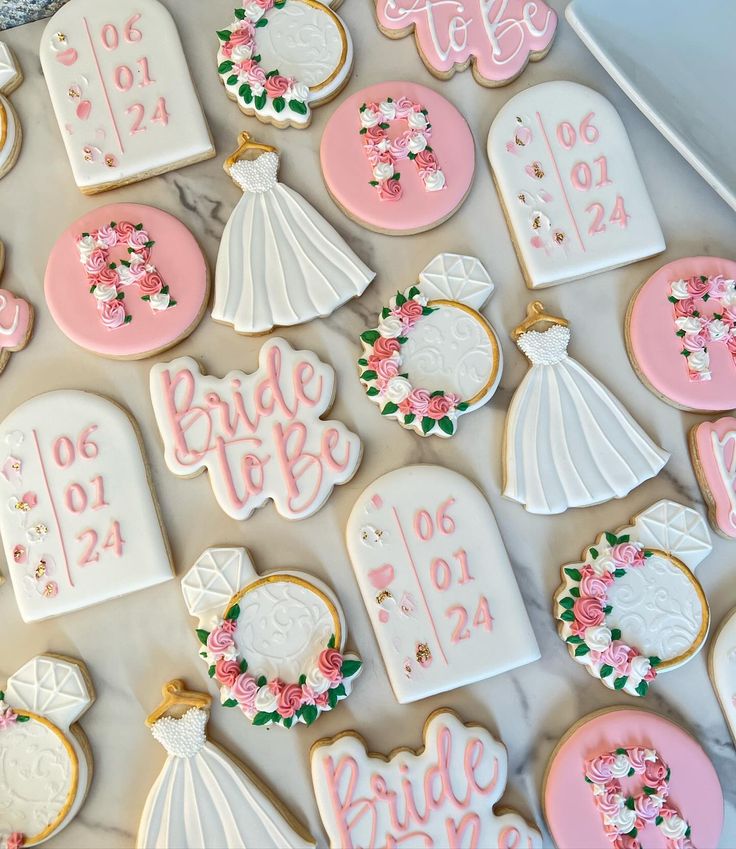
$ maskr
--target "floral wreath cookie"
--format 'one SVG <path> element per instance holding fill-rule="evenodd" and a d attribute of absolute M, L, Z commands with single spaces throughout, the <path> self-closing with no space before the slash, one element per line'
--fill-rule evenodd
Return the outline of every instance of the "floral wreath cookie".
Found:
<path fill-rule="evenodd" d="M 14 108 L 6 96 L 16 89 L 23 80 L 23 76 L 13 53 L 6 44 L 0 41 L 0 179 L 9 172 L 15 164 L 21 148 L 22 134 L 21 126 Z"/>
<path fill-rule="evenodd" d="M 195 329 L 205 310 L 209 292 L 209 272 L 203 255 L 194 237 L 180 221 L 161 210 L 139 204 L 115 204 L 99 208 L 78 220 L 59 237 L 50 255 L 45 276 L 45 294 L 53 317 L 64 333 L 76 344 L 102 356 L 124 359 L 138 359 L 159 353 L 178 343 Z"/>
<path fill-rule="evenodd" d="M 26 347 L 32 335 L 34 320 L 34 309 L 28 302 L 7 290 L 0 288 L 0 374 L 4 370 L 12 353 L 20 351 Z M 2 275 L 4 263 L 4 246 L 0 241 L 0 275 Z"/>
<path fill-rule="evenodd" d="M 4 767 L 0 776 L 0 848 L 16 849 L 38 845 L 55 836 L 77 815 L 85 799 L 92 776 L 92 757 L 85 736 L 76 723 L 94 702 L 95 696 L 86 668 L 81 662 L 51 655 L 40 655 L 27 663 L 9 678 L 4 692 L 0 692 L 0 747 Z"/>
<path fill-rule="evenodd" d="M 502 369 L 502 353 L 495 331 L 477 310 L 490 298 L 494 287 L 483 265 L 476 258 L 451 254 L 436 256 L 420 275 L 418 284 L 396 294 L 381 312 L 377 326 L 361 333 L 362 355 L 358 361 L 360 378 L 369 399 L 379 406 L 382 415 L 423 436 L 454 436 L 460 416 L 487 403 L 497 389 Z"/>
<path fill-rule="evenodd" d="M 583 718 L 563 737 L 550 758 L 543 786 L 544 814 L 555 845 L 575 849 L 610 846 L 614 849 L 637 849 L 650 845 L 663 846 L 667 849 L 690 849 L 719 846 L 724 814 L 723 793 L 714 767 L 698 742 L 677 725 L 656 714 L 632 708 L 605 709 Z"/>
<path fill-rule="evenodd" d="M 725 411 L 736 407 L 736 262 L 716 257 L 691 257 L 668 263 L 653 274 L 636 292 L 629 303 L 625 326 L 627 349 L 635 371 L 646 386 L 663 400 L 679 408 L 701 412 Z"/>
<path fill-rule="evenodd" d="M 682 666 L 700 650 L 708 633 L 711 613 L 704 592 L 693 572 L 712 549 L 708 528 L 699 513 L 674 502 L 663 499 L 635 518 L 631 526 L 614 533 L 606 532 L 584 552 L 582 562 L 565 566 L 561 570 L 563 582 L 554 596 L 554 612 L 560 638 L 566 643 L 571 657 L 612 690 L 620 690 L 634 696 L 645 696 L 656 675 Z"/>
<path fill-rule="evenodd" d="M 311 110 L 335 97 L 347 83 L 352 69 L 353 45 L 347 28 L 331 7 L 339 5 L 338 0 L 323 2 L 319 0 L 245 0 L 240 8 L 235 9 L 235 20 L 225 29 L 219 31 L 218 72 L 229 96 L 245 114 L 282 127 L 306 128 L 311 122 Z"/>
<path fill-rule="evenodd" d="M 343 612 L 333 592 L 320 581 L 300 572 L 280 571 L 258 576 L 245 548 L 213 548 L 206 550 L 181 582 L 188 611 L 199 620 L 197 635 L 202 646 L 199 654 L 208 665 L 210 677 L 219 685 L 222 705 L 239 709 L 253 725 L 277 725 L 288 728 L 300 723 L 311 725 L 322 713 L 333 709 L 349 695 L 363 664 L 356 655 L 344 652 L 347 630 Z"/>

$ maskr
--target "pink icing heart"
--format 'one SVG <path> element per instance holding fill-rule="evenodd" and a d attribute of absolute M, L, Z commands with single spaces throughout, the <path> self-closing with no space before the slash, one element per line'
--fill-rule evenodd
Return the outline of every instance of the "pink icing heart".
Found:
<path fill-rule="evenodd" d="M 79 119 L 84 121 L 88 119 L 92 108 L 92 103 L 88 100 L 82 100 L 78 105 L 76 110 L 76 114 Z"/>
<path fill-rule="evenodd" d="M 391 584 L 395 576 L 394 568 L 390 564 L 386 564 L 375 569 L 368 573 L 368 577 L 374 587 L 379 590 L 382 590 Z"/>
<path fill-rule="evenodd" d="M 66 66 L 71 66 L 78 60 L 78 52 L 74 48 L 70 48 L 55 55 L 58 61 Z"/>
<path fill-rule="evenodd" d="M 379 621 L 384 624 L 388 622 L 389 620 L 389 615 L 387 611 L 383 610 L 382 609 L 379 613 Z"/>

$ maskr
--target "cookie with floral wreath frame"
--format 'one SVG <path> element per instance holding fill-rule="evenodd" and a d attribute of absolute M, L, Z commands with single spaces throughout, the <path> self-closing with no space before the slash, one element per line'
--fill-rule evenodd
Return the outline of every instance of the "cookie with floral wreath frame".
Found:
<path fill-rule="evenodd" d="M 358 360 L 359 377 L 369 399 L 379 406 L 380 414 L 423 436 L 451 437 L 456 433 L 459 417 L 486 404 L 498 388 L 503 366 L 502 351 L 495 331 L 479 310 L 493 293 L 494 285 L 479 259 L 453 254 L 439 254 L 420 273 L 418 283 L 396 293 L 382 310 L 376 326 L 361 333 L 362 355 Z"/>
<path fill-rule="evenodd" d="M 582 561 L 561 567 L 562 583 L 555 593 L 553 609 L 559 636 L 566 644 L 571 657 L 608 688 L 641 697 L 646 695 L 652 682 L 659 674 L 678 668 L 695 656 L 704 643 L 710 624 L 710 609 L 703 589 L 693 572 L 712 550 L 709 529 L 699 512 L 672 501 L 662 500 L 634 518 L 630 526 L 611 532 L 605 532 L 583 552 Z"/>
<path fill-rule="evenodd" d="M 235 101 L 244 114 L 279 127 L 307 128 L 311 122 L 313 109 L 334 99 L 347 84 L 352 71 L 354 51 L 351 36 L 345 24 L 334 10 L 341 4 L 340 0 L 245 0 L 234 12 L 235 19 L 229 26 L 217 32 L 219 47 L 217 57 L 218 73 L 229 98 Z"/>
<path fill-rule="evenodd" d="M 30 340 L 33 332 L 34 318 L 34 309 L 28 302 L 4 289 L 0 288 L 0 375 L 7 365 L 11 354 L 20 351 L 26 347 Z M 0 241 L 0 278 L 3 272 L 5 255 L 4 244 Z"/>
<path fill-rule="evenodd" d="M 4 801 L 0 811 L 0 846 L 4 849 L 17 849 L 38 845 L 55 836 L 76 816 L 85 800 L 92 779 L 93 761 L 87 738 L 77 723 L 96 698 L 86 666 L 80 661 L 52 654 L 44 654 L 31 659 L 9 678 L 4 692 L 0 692 L 0 746 L 4 766 L 0 778 L 0 797 Z"/>
<path fill-rule="evenodd" d="M 300 724 L 310 725 L 324 712 L 330 711 L 349 695 L 363 664 L 356 654 L 345 653 L 347 627 L 343 611 L 333 591 L 319 580 L 299 571 L 280 570 L 260 575 L 256 572 L 247 550 L 237 547 L 217 547 L 206 550 L 182 579 L 182 592 L 190 614 L 198 619 L 197 637 L 201 645 L 199 653 L 207 665 L 210 676 L 220 688 L 220 700 L 225 707 L 239 709 L 252 724 L 290 728 Z"/>

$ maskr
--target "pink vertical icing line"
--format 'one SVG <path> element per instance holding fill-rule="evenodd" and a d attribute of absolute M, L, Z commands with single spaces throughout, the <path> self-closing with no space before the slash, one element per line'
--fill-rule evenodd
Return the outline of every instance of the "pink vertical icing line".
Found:
<path fill-rule="evenodd" d="M 83 22 L 88 39 L 93 58 L 98 74 L 104 97 L 110 116 L 117 141 L 120 149 L 120 153 L 124 154 L 125 151 L 117 124 L 112 106 L 102 72 L 98 57 L 94 45 L 87 19 L 83 17 Z"/>
<path fill-rule="evenodd" d="M 371 502 L 374 507 L 378 509 L 383 505 L 383 501 L 380 495 L 374 494 L 371 498 Z"/>

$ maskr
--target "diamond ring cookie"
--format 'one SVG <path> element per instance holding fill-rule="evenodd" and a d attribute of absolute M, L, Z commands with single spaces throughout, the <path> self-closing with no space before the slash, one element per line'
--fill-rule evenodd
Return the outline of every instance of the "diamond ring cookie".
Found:
<path fill-rule="evenodd" d="M 9 678 L 4 692 L 0 692 L 0 750 L 3 766 L 0 776 L 0 845 L 7 849 L 36 846 L 55 836 L 77 815 L 86 797 L 92 778 L 92 756 L 86 737 L 77 722 L 95 700 L 95 693 L 83 662 L 52 655 L 39 655 L 27 663 Z"/>
<path fill-rule="evenodd" d="M 157 0 L 70 0 L 48 21 L 41 40 L 40 53 L 43 72 L 77 187 L 85 194 L 93 194 L 138 181 L 213 157 L 216 152 L 195 90 L 172 14 Z"/>
<path fill-rule="evenodd" d="M 279 127 L 307 128 L 311 122 L 313 109 L 331 100 L 339 94 L 347 83 L 352 70 L 354 51 L 349 31 L 335 11 L 341 0 L 245 0 L 234 12 L 235 19 L 229 26 L 217 32 L 219 43 L 217 58 L 219 75 L 229 97 L 236 102 L 243 113 Z"/>
<path fill-rule="evenodd" d="M 457 431 L 459 417 L 484 405 L 496 392 L 502 373 L 502 351 L 495 331 L 479 310 L 491 296 L 495 287 L 482 263 L 475 258 L 453 254 L 439 254 L 420 273 L 418 283 L 395 295 L 379 315 L 377 326 L 361 333 L 362 354 L 358 361 L 360 379 L 368 398 L 378 406 L 382 416 L 396 420 L 402 426 L 422 436 L 452 437 Z"/>
<path fill-rule="evenodd" d="M 355 573 L 397 701 L 407 703 L 469 684 L 537 660 L 541 656 L 493 513 L 481 492 L 463 476 L 439 466 L 417 465 L 395 470 L 375 480 L 357 499 L 347 523 L 347 546 Z"/>
<path fill-rule="evenodd" d="M 22 129 L 14 108 L 7 98 L 22 82 L 23 76 L 13 53 L 5 43 L 0 42 L 0 179 L 11 170 L 17 160 L 20 151 L 22 139 Z"/>
<path fill-rule="evenodd" d="M 471 186 L 475 165 L 474 141 L 467 122 L 454 105 L 431 89 L 405 81 L 391 81 L 368 87 L 343 100 L 326 124 L 320 147 L 320 161 L 326 186 L 333 199 L 346 215 L 370 230 L 391 235 L 409 235 L 436 227 L 454 214 L 463 202 Z"/>
<path fill-rule="evenodd" d="M 162 210 L 139 204 L 114 204 L 99 208 L 81 217 L 58 238 L 50 254 L 45 275 L 45 296 L 52 316 L 63 332 L 78 346 L 102 356 L 118 359 L 140 359 L 163 352 L 193 332 L 204 314 L 209 294 L 209 271 L 203 254 L 194 236 L 180 221 Z"/>
<path fill-rule="evenodd" d="M 333 709 L 350 694 L 363 664 L 356 655 L 345 652 L 347 629 L 344 613 L 333 591 L 320 581 L 302 572 L 283 570 L 258 575 L 245 548 L 208 548 L 181 581 L 187 610 L 198 619 L 197 636 L 201 644 L 200 655 L 208 666 L 210 675 L 220 688 L 220 698 L 225 707 L 239 709 L 253 725 L 276 725 L 287 729 L 300 724 L 311 725 L 322 713 Z"/>
<path fill-rule="evenodd" d="M 736 609 L 729 612 L 724 618 L 711 644 L 709 660 L 709 669 L 711 681 L 717 696 L 727 724 L 736 745 Z"/>
<path fill-rule="evenodd" d="M 610 689 L 621 690 L 633 696 L 645 696 L 658 674 L 678 668 L 697 654 L 706 639 L 710 622 L 710 610 L 703 588 L 693 572 L 712 550 L 710 534 L 704 520 L 696 511 L 669 500 L 662 500 L 634 518 L 631 525 L 614 532 L 605 532 L 583 552 L 582 562 L 569 564 L 561 568 L 562 583 L 554 595 L 554 612 L 560 637 L 566 644 L 571 657 Z"/>
<path fill-rule="evenodd" d="M 26 347 L 32 336 L 34 321 L 34 309 L 28 302 L 7 290 L 0 288 L 0 374 L 7 365 L 12 353 L 20 351 Z M 3 272 L 5 253 L 4 245 L 0 241 L 0 276 Z"/>
<path fill-rule="evenodd" d="M 506 102 L 494 119 L 488 137 L 487 149 L 494 179 L 527 285 L 532 289 L 554 285 L 623 266 L 664 251 L 664 239 L 625 128 L 616 110 L 604 96 L 580 84 L 564 81 L 550 81 L 527 89 Z"/>
<path fill-rule="evenodd" d="M 389 846 L 488 847 L 541 849 L 542 840 L 540 833 L 515 812 L 507 807 L 497 813 L 493 808 L 504 793 L 508 777 L 507 749 L 484 728 L 475 724 L 465 724 L 452 710 L 440 709 L 431 714 L 424 725 L 422 748 L 416 751 L 406 748 L 397 749 L 386 756 L 370 753 L 364 740 L 354 731 L 346 731 L 331 739 L 318 740 L 311 748 L 311 772 L 318 809 L 333 849 L 354 846 L 376 849 Z M 401 815 L 396 812 L 396 799 L 402 800 Z"/>
<path fill-rule="evenodd" d="M 550 758 L 543 784 L 543 805 L 545 817 L 555 845 L 569 849 L 587 849 L 599 847 L 663 846 L 669 848 L 718 847 L 724 819 L 723 794 L 715 768 L 698 742 L 679 726 L 660 716 L 643 710 L 624 707 L 601 710 L 581 719 L 563 737 Z"/>

